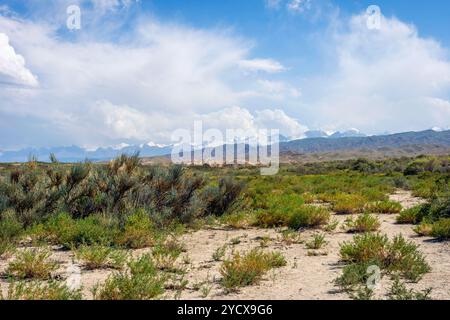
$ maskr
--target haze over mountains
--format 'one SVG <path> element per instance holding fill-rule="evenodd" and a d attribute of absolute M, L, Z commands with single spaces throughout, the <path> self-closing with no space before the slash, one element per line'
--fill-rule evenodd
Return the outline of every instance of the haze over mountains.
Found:
<path fill-rule="evenodd" d="M 387 135 L 367 136 L 355 129 L 329 134 L 322 131 L 309 131 L 305 133 L 306 138 L 297 140 L 290 140 L 286 137 L 280 136 L 280 152 L 282 159 L 291 158 L 297 155 L 306 155 L 339 152 L 347 152 L 351 154 L 363 154 L 384 153 L 391 155 L 412 155 L 423 153 L 444 153 L 450 151 L 450 130 L 444 131 L 429 130 L 418 132 L 410 132 Z M 111 159 L 122 153 L 132 154 L 139 151 L 140 156 L 146 158 L 165 156 L 171 154 L 172 146 L 151 143 L 132 146 L 124 145 L 113 147 L 99 148 L 95 150 L 88 150 L 77 146 L 46 148 L 27 148 L 15 151 L 0 151 L 0 162 L 26 162 L 32 155 L 40 161 L 48 161 L 49 156 L 52 152 L 60 162 L 76 162 L 88 159 L 94 161 L 103 161 Z"/>

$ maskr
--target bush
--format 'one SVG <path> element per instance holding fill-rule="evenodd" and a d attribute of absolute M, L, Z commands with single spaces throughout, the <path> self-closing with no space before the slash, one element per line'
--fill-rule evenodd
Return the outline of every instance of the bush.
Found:
<path fill-rule="evenodd" d="M 397 202 L 393 201 L 379 201 L 377 202 L 371 203 L 367 205 L 366 210 L 371 213 L 375 213 L 388 214 L 397 213 L 401 212 L 402 208 L 401 204 Z"/>
<path fill-rule="evenodd" d="M 333 200 L 333 204 L 332 209 L 338 214 L 351 214 L 363 212 L 366 201 L 365 198 L 359 195 L 349 194 L 338 194 Z"/>
<path fill-rule="evenodd" d="M 51 253 L 47 250 L 43 249 L 26 249 L 17 253 L 15 259 L 9 263 L 6 273 L 10 276 L 20 279 L 38 279 L 45 280 L 51 278 L 51 273 L 58 268 L 58 264 L 50 260 Z"/>
<path fill-rule="evenodd" d="M 411 289 L 407 289 L 404 283 L 400 282 L 400 279 L 397 277 L 394 281 L 388 293 L 388 298 L 391 300 L 399 300 L 403 301 L 412 300 L 431 300 L 430 296 L 432 289 L 427 289 L 420 292 L 415 291 Z"/>
<path fill-rule="evenodd" d="M 421 218 L 420 215 L 421 212 L 423 207 L 420 205 L 401 211 L 399 215 L 396 219 L 397 223 L 402 224 L 415 224 L 419 223 Z"/>
<path fill-rule="evenodd" d="M 77 250 L 75 253 L 76 258 L 83 261 L 84 266 L 87 270 L 91 270 L 103 268 L 122 269 L 125 264 L 127 259 L 127 255 L 123 252 L 112 248 L 99 245 L 94 245 L 90 246 L 82 245 Z"/>
<path fill-rule="evenodd" d="M 258 249 L 254 249 L 244 255 L 240 253 L 234 253 L 231 258 L 224 261 L 221 267 L 220 272 L 222 276 L 221 285 L 228 290 L 234 290 L 240 287 L 252 285 L 260 281 L 263 276 L 268 270 L 286 265 L 286 262 L 280 253 L 265 253 Z"/>
<path fill-rule="evenodd" d="M 123 231 L 116 237 L 118 238 L 114 241 L 118 244 L 132 249 L 138 249 L 148 247 L 153 245 L 155 241 L 155 231 L 153 223 L 148 214 L 143 210 L 140 210 L 126 218 L 125 225 Z"/>
<path fill-rule="evenodd" d="M 318 227 L 327 224 L 330 218 L 330 213 L 327 209 L 322 207 L 308 206 L 304 205 L 297 209 L 291 214 L 289 215 L 287 224 L 289 228 L 297 230 L 301 228 L 308 227 Z"/>
<path fill-rule="evenodd" d="M 136 260 L 133 260 L 128 263 L 128 270 L 116 272 L 109 276 L 105 283 L 96 286 L 93 290 L 94 299 L 105 300 L 144 300 L 155 299 L 164 293 L 164 288 L 167 278 L 163 274 L 159 273 L 150 255 L 145 255 Z"/>
<path fill-rule="evenodd" d="M 0 258 L 13 249 L 16 240 L 20 235 L 23 231 L 23 226 L 15 218 L 13 214 L 4 214 L 0 221 Z"/>
<path fill-rule="evenodd" d="M 276 210 L 270 211 L 272 210 L 257 210 L 255 213 L 255 225 L 266 228 L 283 226 L 287 224 L 287 221 L 289 217 L 286 213 Z"/>
<path fill-rule="evenodd" d="M 447 219 L 441 219 L 432 224 L 431 236 L 442 240 L 446 240 L 450 239 L 450 218 L 445 218 Z"/>
<path fill-rule="evenodd" d="M 113 225 L 104 222 L 104 220 L 99 216 L 92 216 L 82 219 L 74 219 L 65 213 L 63 213 L 51 218 L 48 222 L 44 224 L 44 231 L 51 242 L 61 245 L 65 248 L 68 249 L 79 246 L 83 244 L 88 245 L 93 245 L 97 244 L 108 245 L 112 243 L 114 237 L 117 233 L 117 228 Z"/>
<path fill-rule="evenodd" d="M 68 288 L 66 284 L 52 280 L 47 283 L 40 283 L 35 281 L 29 282 L 22 281 L 18 282 L 14 282 L 10 283 L 6 299 L 9 300 L 65 300 L 63 301 L 72 300 L 82 300 L 81 290 L 72 290 Z"/>
<path fill-rule="evenodd" d="M 356 220 L 350 219 L 347 220 L 345 224 L 348 229 L 348 232 L 360 233 L 371 232 L 377 231 L 381 225 L 378 218 L 375 216 L 368 213 L 364 213 L 357 216 Z"/>
<path fill-rule="evenodd" d="M 217 187 L 213 186 L 206 189 L 203 196 L 205 200 L 206 204 L 206 213 L 211 215 L 220 216 L 225 214 L 229 212 L 232 208 L 238 201 L 244 188 L 244 184 L 233 179 L 229 177 L 220 179 Z"/>
<path fill-rule="evenodd" d="M 352 243 L 344 242 L 341 246 L 340 254 L 342 260 L 349 263 L 372 263 L 389 272 L 397 272 L 406 278 L 413 281 L 417 281 L 426 273 L 430 271 L 430 267 L 426 262 L 422 254 L 417 249 L 419 248 L 414 243 L 407 241 L 400 235 L 395 237 L 391 242 L 387 237 L 379 234 L 373 234 L 367 233 L 362 235 L 355 235 Z"/>
<path fill-rule="evenodd" d="M 168 240 L 155 246 L 152 251 L 152 254 L 156 267 L 160 270 L 171 272 L 175 272 L 179 271 L 175 268 L 175 263 L 178 258 L 184 250 L 184 247 L 175 240 Z"/>
<path fill-rule="evenodd" d="M 325 235 L 323 234 L 317 234 L 313 236 L 312 240 L 306 243 L 306 247 L 309 249 L 311 249 L 316 250 L 321 248 L 328 243 L 325 240 Z"/>

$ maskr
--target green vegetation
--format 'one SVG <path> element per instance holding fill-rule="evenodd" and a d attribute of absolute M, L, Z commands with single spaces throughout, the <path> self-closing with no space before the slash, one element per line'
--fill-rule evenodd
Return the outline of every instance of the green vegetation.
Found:
<path fill-rule="evenodd" d="M 127 270 L 116 272 L 109 276 L 105 283 L 97 285 L 93 290 L 94 298 L 100 300 L 145 300 L 154 299 L 160 296 L 164 293 L 164 286 L 167 280 L 167 276 L 160 272 L 158 270 L 153 260 L 150 255 L 145 255 L 138 259 L 128 262 Z"/>
<path fill-rule="evenodd" d="M 380 223 L 378 217 L 375 216 L 368 213 L 363 213 L 358 215 L 357 219 L 350 218 L 346 220 L 345 224 L 345 228 L 346 228 L 348 232 L 356 233 L 360 233 L 373 232 L 378 230 L 381 224 Z"/>
<path fill-rule="evenodd" d="M 7 296 L 3 298 L 0 291 L 0 300 L 4 299 L 7 300 L 73 300 L 82 300 L 81 290 L 70 290 L 64 283 L 52 280 L 47 283 L 43 283 L 35 281 L 29 282 L 25 281 L 13 282 L 9 284 Z"/>
<path fill-rule="evenodd" d="M 258 249 L 254 249 L 246 254 L 243 254 L 238 252 L 233 254 L 231 258 L 224 261 L 221 267 L 220 272 L 222 276 L 221 285 L 228 290 L 235 290 L 240 287 L 252 285 L 260 281 L 261 279 L 267 271 L 273 268 L 278 268 L 286 265 L 286 259 L 278 252 L 265 253 Z"/>
<path fill-rule="evenodd" d="M 17 252 L 14 260 L 10 262 L 6 271 L 6 275 L 19 279 L 37 279 L 46 280 L 51 278 L 51 273 L 58 268 L 58 264 L 50 259 L 51 254 L 48 250 L 44 249 L 25 249 Z"/>
<path fill-rule="evenodd" d="M 125 264 L 127 259 L 127 255 L 125 252 L 108 247 L 99 245 L 94 245 L 90 246 L 82 245 L 76 250 L 75 254 L 76 258 L 83 262 L 84 266 L 87 270 L 91 270 L 103 268 L 122 269 Z"/>
<path fill-rule="evenodd" d="M 397 223 L 413 224 L 417 234 L 430 236 L 443 241 L 450 238 L 450 156 L 388 159 L 377 161 L 363 159 L 283 165 L 276 176 L 260 176 L 258 168 L 246 166 L 221 168 L 141 165 L 137 155 L 123 155 L 106 164 L 85 162 L 76 164 L 61 164 L 53 157 L 51 163 L 39 163 L 33 159 L 24 164 L 2 164 L 0 172 L 0 259 L 8 266 L 4 275 L 11 277 L 9 299 L 79 299 L 80 292 L 71 290 L 54 280 L 57 264 L 51 260 L 49 250 L 33 248 L 39 245 L 72 251 L 85 269 L 105 268 L 115 270 L 105 283 L 98 284 L 95 291 L 95 299 L 146 299 L 163 298 L 168 287 L 178 292 L 184 286 L 181 279 L 189 270 L 189 261 L 184 248 L 177 239 L 181 234 L 204 227 L 243 229 L 252 227 L 275 228 L 279 235 L 278 240 L 261 238 L 260 245 L 264 248 L 277 242 L 287 246 L 302 243 L 301 232 L 307 228 L 331 233 L 340 225 L 331 214 L 351 215 L 341 227 L 350 232 L 359 233 L 352 242 L 343 243 L 340 254 L 344 264 L 343 273 L 338 282 L 341 287 L 355 289 L 355 297 L 370 297 L 371 293 L 360 285 L 368 279 L 367 266 L 378 265 L 384 274 L 398 275 L 407 280 L 417 281 L 429 268 L 415 246 L 401 237 L 390 240 L 379 234 L 380 222 L 376 214 L 398 214 Z M 211 260 L 221 263 L 222 285 L 227 291 L 258 282 L 269 270 L 287 264 L 282 255 L 255 249 L 247 254 L 233 253 L 226 259 L 226 246 L 240 244 L 243 238 L 233 238 L 215 251 Z M 389 201 L 389 195 L 399 188 L 411 190 L 414 195 L 425 198 L 428 203 L 404 210 L 398 202 Z M 305 244 L 308 248 L 319 249 L 326 243 L 324 234 L 318 234 Z M 421 297 L 414 292 L 405 290 L 398 283 L 391 297 Z M 151 254 L 130 262 L 129 250 L 144 249 Z M 207 296 L 212 288 L 206 287 L 204 292 Z M 311 250 L 312 256 L 321 253 Z"/>
<path fill-rule="evenodd" d="M 320 249 L 325 245 L 328 243 L 325 240 L 325 235 L 323 234 L 315 234 L 312 239 L 312 240 L 306 243 L 306 247 L 309 249 L 311 249 L 315 250 Z"/>

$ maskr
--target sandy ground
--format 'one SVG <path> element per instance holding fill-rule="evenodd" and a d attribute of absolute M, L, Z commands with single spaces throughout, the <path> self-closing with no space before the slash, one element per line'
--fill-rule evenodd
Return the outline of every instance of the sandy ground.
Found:
<path fill-rule="evenodd" d="M 339 248 L 341 243 L 352 239 L 352 235 L 339 228 L 348 216 L 334 215 L 332 219 L 339 221 L 340 225 L 332 232 L 326 232 L 327 245 L 322 249 L 315 251 L 319 255 L 313 256 L 309 255 L 304 243 L 288 244 L 283 241 L 279 230 L 269 229 L 258 229 L 232 230 L 217 228 L 196 231 L 183 236 L 180 240 L 188 250 L 181 256 L 188 257 L 189 264 L 183 265 L 187 272 L 184 278 L 190 282 L 179 298 L 186 299 L 264 299 L 275 300 L 279 299 L 310 300 L 349 299 L 348 295 L 338 291 L 333 281 L 341 272 L 342 267 L 339 263 Z M 264 244 L 264 250 L 277 250 L 282 252 L 287 261 L 287 266 L 272 271 L 257 285 L 244 288 L 235 293 L 225 293 L 219 284 L 221 261 L 217 262 L 212 259 L 213 252 L 228 243 L 226 254 L 229 255 L 233 250 L 246 251 Z M 412 225 L 395 225 L 395 215 L 379 215 L 381 226 L 381 232 L 386 234 L 391 238 L 398 234 L 402 234 L 419 245 L 432 269 L 418 284 L 409 284 L 408 286 L 415 289 L 433 288 L 432 299 L 450 299 L 450 242 L 436 242 L 429 238 L 417 237 L 412 230 Z M 90 289 L 97 283 L 105 280 L 112 270 L 100 270 L 88 271 L 82 270 L 81 281 L 85 298 L 92 298 Z M 61 263 L 60 276 L 66 279 L 70 274 L 69 270 L 80 265 L 73 262 L 73 254 L 69 252 L 55 251 L 52 258 Z M 391 196 L 392 200 L 399 201 L 406 209 L 423 201 L 419 198 L 415 198 L 407 191 L 400 190 Z M 320 231 L 308 230 L 300 233 L 300 239 L 304 242 L 309 241 L 313 235 Z M 383 280 L 376 292 L 380 297 L 388 287 L 387 281 Z M 9 260 L 0 261 L 0 272 L 4 271 Z M 0 283 L 4 292 L 8 283 L 3 278 Z M 145 249 L 133 252 L 134 256 L 150 251 Z M 170 291 L 166 298 L 173 298 L 175 293 Z"/>

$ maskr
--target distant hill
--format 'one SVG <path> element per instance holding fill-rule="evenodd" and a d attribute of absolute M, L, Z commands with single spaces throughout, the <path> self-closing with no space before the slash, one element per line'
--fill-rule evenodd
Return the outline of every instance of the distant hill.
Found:
<path fill-rule="evenodd" d="M 402 156 L 413 156 L 421 154 L 437 154 L 450 153 L 450 130 L 444 131 L 429 130 L 420 132 L 412 132 L 375 136 L 365 136 L 357 130 L 350 130 L 342 133 L 336 133 L 330 136 L 320 131 L 311 131 L 307 134 L 312 137 L 291 141 L 280 135 L 280 154 L 282 162 L 304 161 L 343 159 L 358 157 L 378 158 Z M 90 151 L 76 146 L 48 148 L 29 148 L 16 151 L 0 151 L 0 162 L 26 162 L 30 155 L 36 156 L 40 161 L 48 161 L 50 153 L 54 153 L 59 161 L 66 162 L 76 162 L 88 159 L 92 161 L 107 161 L 122 153 L 132 154 L 139 151 L 141 157 L 145 158 L 145 162 L 152 163 L 161 161 L 167 163 L 170 158 L 172 147 L 152 144 L 145 144 L 138 146 L 127 146 L 100 148 Z M 246 155 L 250 147 L 246 146 Z"/>
<path fill-rule="evenodd" d="M 450 148 L 450 130 L 438 132 L 430 130 L 419 132 L 410 132 L 379 136 L 357 137 L 347 137 L 328 139 L 330 138 L 313 138 L 291 141 L 280 144 L 280 153 L 290 153 L 299 154 L 331 152 L 341 151 L 360 150 L 362 149 L 383 151 L 383 148 L 396 149 L 396 148 L 428 146 L 437 147 Z"/>

